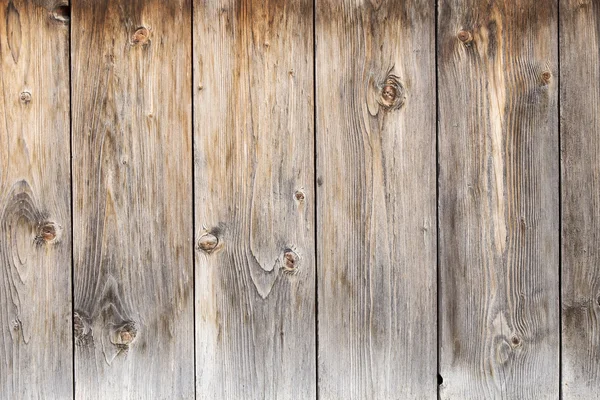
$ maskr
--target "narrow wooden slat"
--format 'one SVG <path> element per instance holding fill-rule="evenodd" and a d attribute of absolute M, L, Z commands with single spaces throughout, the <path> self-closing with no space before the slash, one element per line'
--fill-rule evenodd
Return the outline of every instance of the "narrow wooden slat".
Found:
<path fill-rule="evenodd" d="M 313 72 L 313 0 L 216 0 L 194 2 L 194 116 L 196 240 L 196 296 L 197 398 L 204 399 L 314 399 L 316 392 L 314 225 Z"/>
<path fill-rule="evenodd" d="M 600 235 L 600 88 L 597 84 L 600 80 L 600 1 L 560 0 L 561 128 L 562 182 L 562 305 L 563 315 L 562 326 L 563 338 L 562 342 L 563 378 L 562 382 L 563 399 L 597 399 L 600 389 L 600 280 L 598 239 Z"/>
<path fill-rule="evenodd" d="M 559 224 L 558 195 L 557 46 L 557 6 L 554 0 L 487 1 L 477 0 L 439 0 L 438 28 L 439 132 L 440 299 L 442 399 L 557 399 L 559 386 L 558 229 Z"/>
<path fill-rule="evenodd" d="M 74 236 L 74 249 L 76 376 L 76 399 L 189 399 L 194 397 L 193 368 L 193 274 L 191 95 L 191 3 L 187 0 L 74 0 L 72 4 L 72 53 Z"/>
<path fill-rule="evenodd" d="M 321 399 L 408 399 L 435 398 L 437 390 L 436 375 L 436 221 L 434 3 L 429 1 L 317 0 L 316 55 L 317 89 L 318 280 L 319 374 Z"/>
<path fill-rule="evenodd" d="M 0 374 L 0 399 L 69 398 L 72 394 L 71 277 L 71 244 L 69 96 L 69 38 L 68 15 L 64 17 L 58 1 L 4 0 L 0 2 Z"/>

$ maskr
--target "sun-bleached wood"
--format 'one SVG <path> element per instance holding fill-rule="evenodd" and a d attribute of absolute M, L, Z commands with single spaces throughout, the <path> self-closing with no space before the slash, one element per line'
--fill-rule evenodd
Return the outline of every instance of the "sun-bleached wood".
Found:
<path fill-rule="evenodd" d="M 59 1 L 3 0 L 0 4 L 0 332 L 0 399 L 68 399 L 72 392 L 71 282 L 71 237 L 69 131 L 69 22 L 55 17 L 54 11 Z"/>
<path fill-rule="evenodd" d="M 598 268 L 600 260 L 598 242 L 600 228 L 600 86 L 600 2 L 596 0 L 561 0 L 560 4 L 561 126 L 562 186 L 562 355 L 562 391 L 564 399 L 596 399 L 600 391 L 600 272 Z"/>
<path fill-rule="evenodd" d="M 558 113 L 557 5 L 551 0 L 488 1 L 472 0 L 440 0 L 438 4 L 439 159 L 440 293 L 440 367 L 443 380 L 440 391 L 441 399 L 557 399 L 559 394 L 559 194 Z"/>
<path fill-rule="evenodd" d="M 74 221 L 74 320 L 76 361 L 75 396 L 79 399 L 194 399 L 192 164 L 191 100 L 191 2 L 187 0 L 73 0 L 71 5 L 72 21 L 72 102 Z"/>
<path fill-rule="evenodd" d="M 435 56 L 434 36 L 435 4 L 429 1 L 317 0 L 316 53 L 317 102 L 318 274 L 319 393 L 322 400 L 351 399 L 435 399 L 437 391 L 436 274 Z"/>
<path fill-rule="evenodd" d="M 310 399 L 316 396 L 314 208 L 313 51 L 313 0 L 216 0 L 194 2 L 194 127 L 195 165 L 197 399 Z"/>

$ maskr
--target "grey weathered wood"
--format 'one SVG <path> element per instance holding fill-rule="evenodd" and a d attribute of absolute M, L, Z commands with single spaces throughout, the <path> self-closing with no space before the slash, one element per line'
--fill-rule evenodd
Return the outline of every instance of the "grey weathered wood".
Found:
<path fill-rule="evenodd" d="M 436 397 L 436 231 L 434 2 L 425 1 L 317 0 L 316 59 L 317 85 L 318 266 L 319 374 L 321 399 L 415 399 Z"/>
<path fill-rule="evenodd" d="M 316 396 L 314 224 L 313 79 L 313 0 L 219 0 L 194 2 L 194 114 L 196 245 L 196 303 L 197 395 L 199 399 L 310 399 Z"/>
<path fill-rule="evenodd" d="M 563 373 L 562 390 L 564 399 L 588 399 L 597 398 L 600 390 L 600 280 L 598 238 L 600 234 L 600 86 L 600 5 L 599 1 L 561 0 L 560 4 L 561 106 L 562 198 L 562 334 L 562 369 Z"/>
<path fill-rule="evenodd" d="M 468 0 L 440 0 L 438 25 L 439 139 L 440 308 L 441 339 L 440 360 L 442 378 L 441 399 L 557 399 L 559 386 L 559 315 L 558 292 L 559 250 L 557 78 L 557 9 L 555 0 L 494 1 Z"/>
<path fill-rule="evenodd" d="M 72 394 L 71 277 L 71 231 L 69 133 L 69 62 L 68 21 L 59 16 L 58 1 L 2 0 L 0 4 L 0 373 L 0 399 L 69 398 Z"/>
<path fill-rule="evenodd" d="M 194 397 L 193 326 L 193 273 L 191 85 L 191 3 L 187 0 L 73 0 L 72 5 L 72 55 L 74 238 L 74 251 L 76 371 L 76 399 L 181 399 Z"/>

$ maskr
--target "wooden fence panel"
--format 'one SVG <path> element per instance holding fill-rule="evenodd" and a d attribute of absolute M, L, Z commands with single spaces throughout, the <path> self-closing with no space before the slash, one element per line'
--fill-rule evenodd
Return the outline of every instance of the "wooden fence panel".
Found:
<path fill-rule="evenodd" d="M 438 28 L 439 140 L 440 307 L 441 338 L 440 357 L 442 378 L 441 399 L 507 398 L 512 399 L 558 399 L 559 381 L 559 219 L 558 180 L 559 172 L 557 102 L 557 5 L 553 0 L 494 1 L 468 0 L 439 0 Z"/>
<path fill-rule="evenodd" d="M 72 53 L 74 237 L 74 282 L 76 367 L 76 397 L 82 399 L 109 399 L 126 397 L 133 399 L 189 399 L 194 397 L 192 160 L 191 103 L 191 3 L 187 0 L 74 0 L 72 4 Z"/>
<path fill-rule="evenodd" d="M 562 191 L 562 331 L 563 335 L 562 346 L 563 373 L 562 390 L 564 399 L 588 399 L 597 398 L 600 391 L 600 271 L 598 267 L 600 256 L 598 241 L 600 234 L 600 91 L 598 84 L 600 77 L 600 1 L 561 0 L 560 5 L 561 121 Z"/>
<path fill-rule="evenodd" d="M 218 0 L 194 2 L 194 130 L 195 164 L 197 395 L 199 399 L 308 399 L 316 396 L 314 200 L 313 57 L 313 0 Z"/>
<path fill-rule="evenodd" d="M 319 390 L 321 399 L 382 399 L 435 398 L 437 393 L 436 282 L 435 48 L 435 3 L 430 1 L 317 0 L 316 53 L 316 75 L 317 91 L 318 279 Z"/>
<path fill-rule="evenodd" d="M 69 111 L 69 35 L 68 18 L 58 1 L 2 0 L 0 4 L 0 331 L 0 397 L 9 399 L 68 398 L 72 395 L 71 277 L 71 209 Z"/>

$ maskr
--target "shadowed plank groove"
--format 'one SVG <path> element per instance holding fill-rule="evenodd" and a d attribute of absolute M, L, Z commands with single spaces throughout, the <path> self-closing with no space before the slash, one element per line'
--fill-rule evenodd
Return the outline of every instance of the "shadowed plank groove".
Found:
<path fill-rule="evenodd" d="M 72 5 L 72 61 L 74 213 L 74 251 L 76 371 L 76 399 L 105 399 L 126 397 L 133 399 L 190 399 L 194 397 L 193 368 L 193 276 L 191 101 L 191 2 L 187 0 L 160 1 L 156 0 L 73 0 Z"/>
<path fill-rule="evenodd" d="M 0 397 L 9 399 L 68 398 L 72 395 L 71 278 L 71 233 L 69 143 L 69 87 L 68 24 L 54 18 L 52 13 L 58 1 L 2 0 L 0 4 Z"/>
<path fill-rule="evenodd" d="M 600 273 L 598 267 L 600 256 L 598 245 L 600 234 L 600 91 L 598 84 L 600 77 L 600 2 L 596 0 L 560 0 L 561 108 L 562 201 L 562 268 L 563 314 L 562 327 L 563 373 L 562 390 L 564 399 L 589 399 L 597 397 L 600 390 Z"/>
<path fill-rule="evenodd" d="M 319 393 L 322 400 L 351 399 L 409 399 L 436 398 L 436 233 L 434 3 L 429 1 L 317 0 L 317 25 L 316 29 L 318 205 Z"/>
<path fill-rule="evenodd" d="M 440 0 L 438 24 L 439 135 L 440 298 L 442 399 L 471 399 L 494 398 L 523 399 L 557 399 L 559 386 L 558 253 L 558 191 L 557 50 L 557 9 L 555 0 L 524 0 L 516 1 Z"/>
<path fill-rule="evenodd" d="M 217 0 L 194 2 L 194 113 L 196 241 L 196 300 L 197 398 L 202 399 L 309 399 L 316 396 L 314 211 L 313 48 L 313 0 Z"/>

